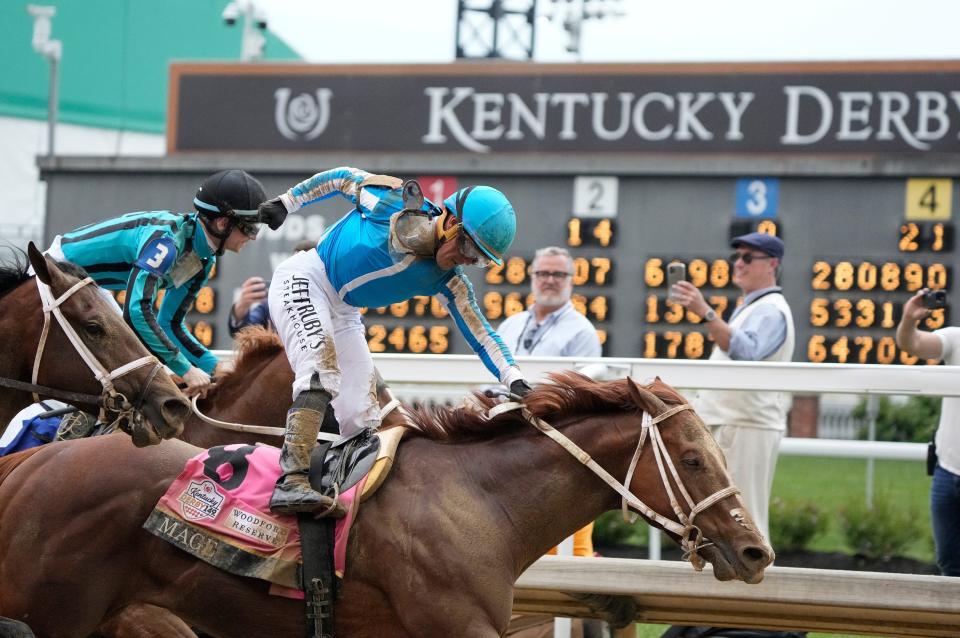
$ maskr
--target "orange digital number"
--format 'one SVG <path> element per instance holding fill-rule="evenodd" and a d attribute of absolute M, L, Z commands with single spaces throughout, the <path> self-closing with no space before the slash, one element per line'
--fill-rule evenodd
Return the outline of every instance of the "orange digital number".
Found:
<path fill-rule="evenodd" d="M 439 354 L 445 353 L 449 347 L 448 337 L 449 331 L 449 326 L 431 326 L 429 330 L 429 348 L 432 353 Z"/>
<path fill-rule="evenodd" d="M 573 282 L 576 287 L 588 283 L 590 272 L 590 265 L 586 258 L 578 257 L 573 260 Z"/>
<path fill-rule="evenodd" d="M 607 298 L 603 295 L 600 295 L 593 298 L 588 304 L 588 309 L 595 319 L 597 321 L 603 322 L 607 320 L 608 306 Z"/>
<path fill-rule="evenodd" d="M 209 314 L 215 310 L 215 292 L 210 286 L 205 286 L 200 289 L 197 295 L 194 306 L 196 311 L 202 314 Z"/>
<path fill-rule="evenodd" d="M 381 324 L 373 324 L 367 329 L 368 337 L 368 347 L 371 352 L 386 352 L 386 346 L 384 342 L 387 336 L 387 332 L 386 327 Z"/>
<path fill-rule="evenodd" d="M 829 263 L 825 261 L 816 261 L 813 265 L 814 276 L 812 280 L 811 285 L 814 290 L 829 290 L 831 286 L 829 280 L 832 269 Z"/>
<path fill-rule="evenodd" d="M 485 279 L 488 284 L 501 284 L 504 282 L 503 271 L 505 267 L 505 264 L 498 265 L 492 264 L 486 271 Z"/>
<path fill-rule="evenodd" d="M 582 245 L 581 228 L 581 220 L 577 218 L 571 218 L 567 224 L 568 233 L 567 242 L 570 247 L 578 247 Z"/>
<path fill-rule="evenodd" d="M 592 234 L 599 242 L 602 247 L 607 247 L 612 243 L 614 232 L 613 225 L 610 219 L 605 218 L 599 221 L 594 228 Z"/>
<path fill-rule="evenodd" d="M 600 286 L 606 285 L 608 282 L 608 273 L 610 273 L 612 266 L 610 258 L 602 257 L 596 257 L 589 260 L 594 269 L 594 283 Z"/>
<path fill-rule="evenodd" d="M 505 277 L 508 283 L 516 285 L 522 284 L 526 277 L 527 267 L 525 260 L 519 257 L 510 257 L 506 263 L 506 275 Z"/>
<path fill-rule="evenodd" d="M 730 278 L 730 264 L 724 259 L 717 259 L 712 262 L 710 270 L 710 283 L 715 288 L 724 288 L 729 284 Z"/>
<path fill-rule="evenodd" d="M 426 336 L 426 330 L 424 326 L 420 325 L 416 325 L 409 329 L 408 338 L 408 347 L 410 352 L 417 353 L 422 353 L 428 348 L 428 340 Z"/>
<path fill-rule="evenodd" d="M 919 243 L 917 240 L 920 234 L 920 229 L 917 223 L 912 222 L 900 225 L 900 238 L 898 244 L 899 250 L 903 252 L 916 252 L 919 248 Z"/>
<path fill-rule="evenodd" d="M 645 284 L 649 287 L 659 287 L 663 285 L 664 279 L 663 260 L 659 258 L 651 258 L 646 261 L 644 269 L 644 278 Z"/>
<path fill-rule="evenodd" d="M 200 343 L 206 347 L 212 346 L 214 339 L 214 329 L 212 325 L 205 321 L 197 321 L 193 328 L 192 333 Z"/>
<path fill-rule="evenodd" d="M 497 320 L 501 318 L 503 314 L 503 298 L 501 294 L 494 291 L 486 292 L 483 298 L 483 302 L 485 314 L 488 320 Z"/>

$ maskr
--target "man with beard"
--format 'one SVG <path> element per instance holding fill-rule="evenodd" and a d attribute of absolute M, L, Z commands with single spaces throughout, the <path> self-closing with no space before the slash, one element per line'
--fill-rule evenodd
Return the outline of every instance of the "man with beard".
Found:
<path fill-rule="evenodd" d="M 499 335 L 515 355 L 559 356 L 570 357 L 601 357 L 601 347 L 596 330 L 590 321 L 576 310 L 570 301 L 573 290 L 573 260 L 568 251 L 557 247 L 546 247 L 537 251 L 530 269 L 531 287 L 535 302 L 530 309 L 510 316 L 499 327 Z"/>

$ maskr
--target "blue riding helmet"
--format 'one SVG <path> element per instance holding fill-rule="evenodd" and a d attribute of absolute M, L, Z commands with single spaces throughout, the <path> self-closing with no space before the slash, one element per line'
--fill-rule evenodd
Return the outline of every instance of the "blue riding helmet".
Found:
<path fill-rule="evenodd" d="M 457 217 L 467 234 L 476 244 L 485 255 L 498 265 L 503 265 L 503 254 L 509 249 L 516 235 L 516 218 L 514 209 L 508 199 L 497 189 L 487 186 L 472 186 L 459 190 L 444 201 L 444 206 L 449 212 Z"/>

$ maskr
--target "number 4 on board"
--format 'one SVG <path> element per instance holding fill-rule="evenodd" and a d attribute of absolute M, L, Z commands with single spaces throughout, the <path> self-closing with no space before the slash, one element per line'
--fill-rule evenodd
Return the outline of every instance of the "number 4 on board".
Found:
<path fill-rule="evenodd" d="M 952 179 L 908 179 L 906 184 L 905 215 L 906 220 L 947 220 L 951 218 L 953 193 Z"/>

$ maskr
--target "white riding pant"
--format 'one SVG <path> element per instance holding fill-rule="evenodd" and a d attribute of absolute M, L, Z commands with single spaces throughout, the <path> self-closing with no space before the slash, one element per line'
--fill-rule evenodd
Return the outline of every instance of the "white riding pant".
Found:
<path fill-rule="evenodd" d="M 728 470 L 734 483 L 741 491 L 741 497 L 759 530 L 769 543 L 769 504 L 780 441 L 783 435 L 783 430 L 731 425 L 720 425 L 711 427 L 715 439 L 726 457 Z"/>
<path fill-rule="evenodd" d="M 69 261 L 65 256 L 62 250 L 61 243 L 61 235 L 56 235 L 49 248 L 43 253 L 58 261 Z M 104 288 L 97 286 L 97 291 L 104 299 L 108 300 L 110 305 L 116 312 L 122 316 L 123 312 L 116 300 L 110 291 Z M 29 274 L 35 274 L 32 264 L 29 269 Z"/>
<path fill-rule="evenodd" d="M 379 426 L 379 408 L 376 391 L 376 377 L 359 310 L 340 299 L 327 277 L 325 267 L 316 249 L 295 254 L 281 263 L 272 276 L 268 297 L 271 318 L 283 342 L 294 375 L 293 398 L 309 388 L 312 376 L 317 373 L 320 385 L 334 397 L 332 404 L 343 435 L 348 436 L 363 428 Z"/>

